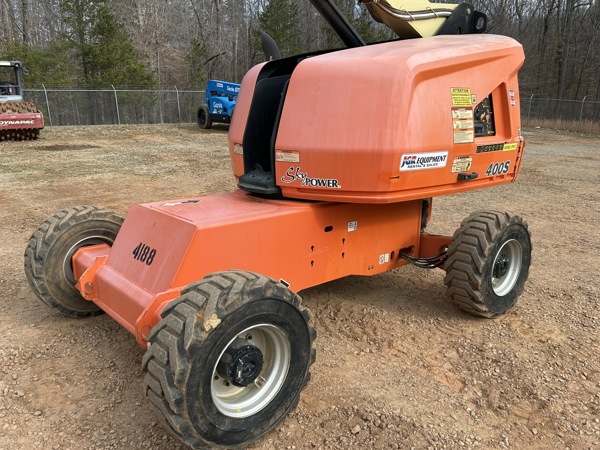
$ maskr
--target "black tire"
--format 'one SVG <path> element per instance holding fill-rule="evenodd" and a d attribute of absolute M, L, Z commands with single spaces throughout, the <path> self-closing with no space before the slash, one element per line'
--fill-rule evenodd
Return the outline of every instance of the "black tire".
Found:
<path fill-rule="evenodd" d="M 145 391 L 163 425 L 174 435 L 193 448 L 217 447 L 239 447 L 259 439 L 282 422 L 290 410 L 298 405 L 300 393 L 310 378 L 309 366 L 316 360 L 312 342 L 316 337 L 309 311 L 300 305 L 300 297 L 289 290 L 284 285 L 264 276 L 242 271 L 230 271 L 209 275 L 203 280 L 184 289 L 180 297 L 169 304 L 162 313 L 163 318 L 153 329 L 148 339 L 148 349 L 143 359 L 143 368 L 146 372 L 144 383 Z"/>
<path fill-rule="evenodd" d="M 212 121 L 211 121 L 207 106 L 205 105 L 204 105 L 199 108 L 198 113 L 197 121 L 200 128 L 204 129 L 208 129 L 212 127 Z"/>
<path fill-rule="evenodd" d="M 451 300 L 463 310 L 471 314 L 487 318 L 495 318 L 504 314 L 514 306 L 523 289 L 528 276 L 531 257 L 531 242 L 527 225 L 521 217 L 496 211 L 475 212 L 464 220 L 453 236 L 453 243 L 448 247 L 447 258 L 444 267 L 447 273 L 444 280 Z"/>
<path fill-rule="evenodd" d="M 111 211 L 90 206 L 80 206 L 60 211 L 48 219 L 32 234 L 25 252 L 25 271 L 26 277 L 34 293 L 45 303 L 61 313 L 73 317 L 86 317 L 101 314 L 102 310 L 94 303 L 83 298 L 74 286 L 76 282 L 72 273 L 71 257 L 76 250 L 84 246 L 105 243 L 112 245 L 123 222 L 123 218 Z"/>

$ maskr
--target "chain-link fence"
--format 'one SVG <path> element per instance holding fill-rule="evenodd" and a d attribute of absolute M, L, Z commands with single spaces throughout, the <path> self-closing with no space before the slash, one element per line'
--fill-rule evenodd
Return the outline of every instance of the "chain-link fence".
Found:
<path fill-rule="evenodd" d="M 24 89 L 24 100 L 34 102 L 39 110 L 43 112 L 46 124 L 50 126 L 75 125 L 145 124 L 174 123 L 188 123 L 196 121 L 198 108 L 204 100 L 204 90 L 180 90 L 176 88 L 171 89 L 151 90 L 114 89 L 106 90 L 50 89 Z"/>
<path fill-rule="evenodd" d="M 191 123 L 196 121 L 198 107 L 204 100 L 204 90 L 180 90 L 176 88 L 171 89 L 149 90 L 115 89 L 101 90 L 51 89 L 26 89 L 24 93 L 26 101 L 33 101 L 44 114 L 46 122 L 49 126 L 72 125 L 141 124 L 174 123 Z M 600 124 L 600 102 L 590 100 L 585 97 L 581 100 L 564 100 L 538 97 L 534 95 L 521 94 L 521 112 L 523 120 L 530 124 L 534 121 L 555 120 L 581 123 L 586 122 Z"/>
<path fill-rule="evenodd" d="M 532 120 L 554 120 L 580 122 L 587 122 L 600 123 L 600 102 L 596 101 L 592 101 L 586 97 L 581 100 L 576 100 L 554 99 L 521 94 L 521 117 L 531 123 Z"/>

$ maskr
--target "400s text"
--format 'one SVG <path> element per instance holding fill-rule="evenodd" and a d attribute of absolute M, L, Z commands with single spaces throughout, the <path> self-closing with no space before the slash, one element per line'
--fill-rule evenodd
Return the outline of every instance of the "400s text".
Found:
<path fill-rule="evenodd" d="M 132 252 L 134 259 L 143 263 L 149 266 L 153 263 L 156 256 L 157 250 L 141 242 Z"/>
<path fill-rule="evenodd" d="M 490 164 L 485 173 L 486 173 L 487 176 L 500 175 L 505 174 L 509 171 L 510 167 L 510 160 L 506 160 L 508 161 L 498 163 L 494 163 Z"/>

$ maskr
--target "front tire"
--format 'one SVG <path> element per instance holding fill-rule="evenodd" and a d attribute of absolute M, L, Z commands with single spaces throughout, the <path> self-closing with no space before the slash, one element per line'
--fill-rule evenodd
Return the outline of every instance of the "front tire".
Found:
<path fill-rule="evenodd" d="M 210 446 L 238 447 L 259 439 L 282 422 L 290 410 L 297 405 L 300 393 L 310 378 L 309 368 L 315 358 L 313 343 L 316 333 L 312 325 L 309 311 L 300 305 L 300 297 L 280 283 L 261 275 L 240 271 L 231 271 L 209 275 L 205 279 L 186 288 L 178 299 L 171 302 L 162 313 L 163 318 L 153 329 L 148 339 L 149 346 L 143 360 L 145 391 L 163 425 L 174 435 L 195 449 Z"/>
<path fill-rule="evenodd" d="M 35 294 L 45 303 L 59 312 L 68 316 L 81 318 L 101 314 L 102 310 L 94 303 L 83 298 L 75 287 L 76 281 L 73 274 L 71 259 L 76 250 L 85 246 L 100 244 L 112 245 L 124 219 L 112 211 L 91 206 L 82 206 L 62 210 L 48 219 L 32 234 L 25 252 L 24 268 L 27 280 Z"/>
<path fill-rule="evenodd" d="M 515 304 L 523 289 L 528 276 L 531 257 L 531 242 L 527 225 L 520 216 L 493 211 L 473 213 L 464 221 L 453 237 L 453 243 L 449 245 L 445 265 L 446 274 L 444 282 L 447 286 L 450 298 L 459 308 L 471 314 L 487 318 L 496 318 L 508 312 Z"/>

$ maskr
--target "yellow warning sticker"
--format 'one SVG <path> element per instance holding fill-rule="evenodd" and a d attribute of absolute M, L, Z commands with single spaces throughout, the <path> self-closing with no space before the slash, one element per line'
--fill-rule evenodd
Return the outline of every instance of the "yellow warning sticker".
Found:
<path fill-rule="evenodd" d="M 471 92 L 470 88 L 451 88 L 452 104 L 453 107 L 472 107 L 472 101 Z"/>
<path fill-rule="evenodd" d="M 451 173 L 465 172 L 470 170 L 472 166 L 472 158 L 471 154 L 466 156 L 458 156 L 454 158 Z"/>
<path fill-rule="evenodd" d="M 516 143 L 505 143 L 503 146 L 503 151 L 513 151 L 517 149 L 518 144 Z"/>

